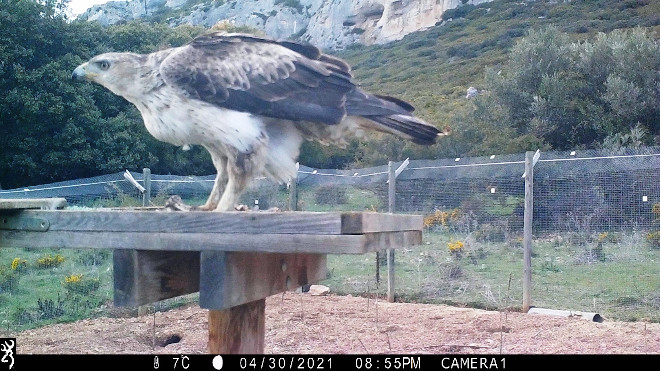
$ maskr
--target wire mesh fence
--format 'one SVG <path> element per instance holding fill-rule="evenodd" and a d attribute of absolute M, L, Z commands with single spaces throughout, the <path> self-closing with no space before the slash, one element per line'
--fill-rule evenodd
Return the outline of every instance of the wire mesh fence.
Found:
<path fill-rule="evenodd" d="M 547 308 L 597 312 L 606 318 L 634 321 L 641 320 L 660 321 L 660 148 L 642 148 L 614 153 L 598 151 L 542 153 L 534 170 L 532 288 L 532 305 Z M 498 310 L 520 308 L 522 285 L 522 241 L 524 198 L 524 154 L 468 158 L 411 161 L 396 180 L 396 212 L 424 214 L 425 232 L 423 246 L 396 251 L 396 296 L 401 300 L 454 304 Z M 105 250 L 47 250 L 3 247 L 0 251 L 0 314 L 4 330 L 10 331 L 56 321 L 77 319 L 100 314 L 113 315 L 126 312 L 112 307 L 112 252 Z M 316 169 L 300 166 L 296 186 L 298 211 L 388 211 L 388 166 L 347 170 Z M 28 198 L 65 197 L 72 208 L 142 206 L 142 194 L 120 173 L 98 177 L 11 190 L 0 190 L 0 198 Z M 371 254 L 360 256 L 331 255 L 328 259 L 329 276 L 325 282 L 334 292 L 367 295 L 384 293 L 376 269 L 384 263 Z M 203 204 L 211 189 L 215 176 L 191 176 L 151 175 L 151 204 L 160 206 L 172 195 L 178 195 L 189 204 Z M 258 178 L 243 196 L 241 203 L 264 210 L 274 208 L 289 210 L 291 193 L 288 186 Z M 143 183 L 143 173 L 130 173 L 139 183 Z M 159 306 L 166 308 L 181 302 L 174 300 Z"/>

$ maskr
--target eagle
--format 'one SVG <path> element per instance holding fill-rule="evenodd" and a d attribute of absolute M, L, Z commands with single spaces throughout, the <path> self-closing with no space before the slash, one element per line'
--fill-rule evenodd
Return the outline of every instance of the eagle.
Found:
<path fill-rule="evenodd" d="M 221 211 L 233 210 L 242 193 L 255 177 L 266 176 L 282 184 L 296 178 L 297 172 L 296 162 L 302 144 L 306 139 L 341 146 L 346 145 L 349 137 L 361 137 L 368 130 L 390 133 L 423 145 L 430 145 L 447 133 L 412 115 L 414 108 L 409 103 L 393 97 L 368 93 L 354 83 L 350 67 L 344 60 L 323 53 L 313 45 L 283 40 L 276 40 L 239 33 L 212 32 L 197 37 L 185 45 L 161 50 L 148 54 L 110 52 L 95 56 L 75 69 L 72 74 L 73 80 L 88 80 L 99 84 L 137 106 L 149 133 L 159 140 L 187 148 L 193 145 L 203 146 L 210 154 L 217 173 L 208 201 L 198 209 Z"/>

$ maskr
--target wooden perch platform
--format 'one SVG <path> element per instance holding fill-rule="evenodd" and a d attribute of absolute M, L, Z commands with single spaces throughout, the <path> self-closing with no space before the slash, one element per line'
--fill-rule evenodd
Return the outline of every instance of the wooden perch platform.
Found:
<path fill-rule="evenodd" d="M 421 244 L 423 220 L 421 216 L 365 212 L 345 213 L 279 212 L 171 212 L 160 210 L 92 209 L 88 210 L 56 210 L 66 204 L 62 199 L 42 200 L 0 200 L 0 247 L 61 248 L 98 248 L 113 249 L 115 300 L 116 306 L 138 306 L 169 298 L 200 291 L 200 307 L 209 309 L 209 353 L 263 353 L 264 334 L 264 309 L 266 297 L 325 279 L 327 275 L 326 254 L 356 254 Z"/>

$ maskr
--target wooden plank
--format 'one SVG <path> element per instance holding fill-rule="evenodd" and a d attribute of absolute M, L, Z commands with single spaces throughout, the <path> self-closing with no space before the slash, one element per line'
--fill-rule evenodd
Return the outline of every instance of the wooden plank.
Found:
<path fill-rule="evenodd" d="M 207 212 L 201 211 L 179 212 L 122 210 L 96 209 L 88 211 L 72 210 L 50 211 L 28 210 L 5 216 L 9 218 L 41 218 L 49 220 L 51 231 L 88 231 L 121 232 L 180 233 L 232 233 L 325 234 L 341 234 L 341 213 L 275 212 Z"/>
<path fill-rule="evenodd" d="M 116 306 L 125 307 L 135 307 L 174 297 L 192 293 L 199 291 L 200 275 L 200 252 L 164 251 L 123 250 L 113 250 L 114 278 L 114 302 Z"/>
<path fill-rule="evenodd" d="M 51 210 L 60 209 L 65 207 L 67 203 L 66 199 L 62 198 L 36 198 L 34 199 L 0 199 L 0 210 L 32 209 L 46 209 Z"/>
<path fill-rule="evenodd" d="M 227 251 L 338 254 L 360 254 L 390 248 L 408 247 L 421 244 L 422 231 L 370 233 L 362 235 L 329 235 L 295 234 L 195 233 L 159 233 L 137 232 L 80 232 L 47 230 L 48 232 L 0 230 L 0 247 L 58 248 L 93 248 L 192 251 Z"/>
<path fill-rule="evenodd" d="M 293 290 L 303 285 L 317 282 L 327 278 L 326 254 L 295 254 L 224 252 L 203 251 L 201 255 L 200 307 L 208 309 L 225 309 L 260 299 L 289 290 Z"/>
<path fill-rule="evenodd" d="M 393 303 L 395 300 L 395 249 L 386 249 L 387 259 L 387 269 L 388 273 L 387 280 L 387 298 L 388 302 Z"/>
<path fill-rule="evenodd" d="M 173 212 L 145 210 L 95 209 L 90 211 L 74 210 L 49 211 L 45 210 L 27 210 L 2 215 L 11 218 L 41 218 L 49 220 L 51 230 L 125 232 L 165 232 L 200 233 L 274 233 L 285 234 L 289 233 L 300 234 L 358 234 L 393 231 L 423 230 L 423 217 L 419 215 L 391 214 L 368 212 L 342 213 L 294 212 L 207 212 L 200 211 L 182 212 Z"/>
<path fill-rule="evenodd" d="M 210 354 L 264 354 L 265 330 L 265 298 L 248 303 L 224 310 L 210 310 L 208 317 L 209 338 L 207 347 Z"/>
<path fill-rule="evenodd" d="M 423 216 L 419 215 L 392 214 L 369 212 L 357 212 L 355 213 L 345 213 L 341 215 L 341 234 L 359 234 L 385 232 L 390 232 L 416 230 L 423 230 Z"/>
<path fill-rule="evenodd" d="M 388 249 L 394 249 L 419 245 L 422 243 L 422 231 L 406 231 L 402 232 L 389 232 L 365 234 L 366 241 L 361 252 L 354 252 L 357 253 L 362 253 L 371 252 Z"/>

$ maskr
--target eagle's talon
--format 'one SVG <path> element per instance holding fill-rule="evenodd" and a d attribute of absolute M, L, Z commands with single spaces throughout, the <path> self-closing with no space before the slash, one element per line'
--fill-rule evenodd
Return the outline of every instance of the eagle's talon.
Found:
<path fill-rule="evenodd" d="M 190 206 L 185 204 L 182 200 L 180 196 L 176 195 L 173 195 L 166 201 L 164 207 L 166 210 L 173 211 L 189 211 L 194 208 Z"/>
<path fill-rule="evenodd" d="M 212 211 L 216 208 L 212 206 L 202 205 L 200 206 L 193 206 L 192 209 L 194 211 Z"/>

